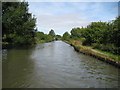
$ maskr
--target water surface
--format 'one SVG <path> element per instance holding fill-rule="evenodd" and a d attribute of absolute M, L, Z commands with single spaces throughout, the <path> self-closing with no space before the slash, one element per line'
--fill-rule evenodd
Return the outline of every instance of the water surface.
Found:
<path fill-rule="evenodd" d="M 120 69 L 101 61 L 89 56 L 84 55 L 79 53 L 75 51 L 73 47 L 61 41 L 56 41 L 54 42 L 39 44 L 32 48 L 13 49 L 7 50 L 3 50 L 3 88 L 101 88 L 120 87 L 118 84 L 119 80 L 118 79 L 119 77 L 118 72 L 120 72 Z"/>

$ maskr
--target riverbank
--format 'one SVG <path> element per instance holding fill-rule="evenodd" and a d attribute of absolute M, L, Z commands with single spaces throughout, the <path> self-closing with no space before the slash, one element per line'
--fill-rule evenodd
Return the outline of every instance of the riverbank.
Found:
<path fill-rule="evenodd" d="M 2 72 L 4 82 L 2 84 L 4 89 L 5 88 L 31 88 L 29 87 L 36 88 L 116 88 L 120 87 L 118 84 L 119 82 L 118 77 L 120 70 L 119 68 L 116 68 L 111 65 L 108 64 L 94 58 L 89 57 L 85 55 L 76 53 L 71 46 L 61 41 L 56 41 L 52 42 L 43 44 L 37 44 L 32 48 L 14 49 L 14 48 L 10 50 L 4 50 L 3 55 L 2 66 L 3 74 Z"/>
<path fill-rule="evenodd" d="M 55 41 L 59 41 L 57 40 L 48 41 L 44 40 L 39 40 L 35 43 L 38 44 L 43 43 L 47 43 Z"/>
<path fill-rule="evenodd" d="M 84 53 L 82 54 L 88 55 L 103 61 L 110 64 L 115 66 L 119 68 L 120 68 L 120 56 L 109 53 L 94 49 L 91 47 L 87 46 L 83 46 L 81 42 L 76 40 L 71 40 L 73 41 L 63 41 L 69 44 L 74 47 L 74 48 L 77 52 Z"/>

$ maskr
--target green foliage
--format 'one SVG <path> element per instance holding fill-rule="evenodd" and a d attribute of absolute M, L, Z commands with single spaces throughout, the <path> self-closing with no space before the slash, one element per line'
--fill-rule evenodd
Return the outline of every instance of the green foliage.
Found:
<path fill-rule="evenodd" d="M 62 36 L 61 38 L 61 35 L 56 35 L 55 38 L 55 40 L 61 40 Z"/>
<path fill-rule="evenodd" d="M 62 40 L 69 40 L 70 38 L 70 34 L 67 32 L 66 31 L 63 35 Z"/>
<path fill-rule="evenodd" d="M 36 32 L 36 39 L 37 43 L 41 43 L 50 42 L 54 40 L 52 36 L 45 34 L 42 32 Z"/>
<path fill-rule="evenodd" d="M 83 27 L 82 29 L 78 28 L 73 28 L 71 31 L 71 38 L 75 40 L 79 40 L 80 36 L 81 37 L 83 31 Z"/>
<path fill-rule="evenodd" d="M 45 34 L 42 32 L 36 32 L 36 39 L 37 43 L 41 43 L 50 42 L 56 40 L 61 40 L 61 36 L 59 35 L 55 35 L 55 34 L 54 30 L 50 30 L 52 31 L 49 31 L 49 34 Z"/>
<path fill-rule="evenodd" d="M 79 38 L 81 33 L 80 30 L 80 28 L 73 28 L 71 31 L 71 37 L 74 38 Z"/>
<path fill-rule="evenodd" d="M 48 34 L 54 38 L 55 37 L 55 33 L 54 30 L 51 29 L 49 32 L 50 33 Z"/>
<path fill-rule="evenodd" d="M 83 37 L 82 37 L 79 39 L 82 43 L 86 41 L 87 40 Z"/>
<path fill-rule="evenodd" d="M 112 34 L 110 39 L 112 42 L 113 43 L 118 47 L 120 47 L 120 16 L 118 17 L 117 17 L 115 21 L 113 21 L 112 25 L 111 23 L 112 29 L 111 35 Z"/>
<path fill-rule="evenodd" d="M 120 49 L 113 44 L 103 44 L 93 43 L 92 45 L 94 49 L 99 49 L 100 50 L 109 52 L 115 54 L 119 54 L 118 49 Z"/>
<path fill-rule="evenodd" d="M 36 32 L 36 37 L 40 40 L 44 40 L 45 38 L 45 36 L 43 32 Z"/>
<path fill-rule="evenodd" d="M 91 24 L 87 26 L 86 30 L 84 32 L 84 36 L 86 39 L 85 43 L 83 44 L 87 44 L 91 45 L 93 43 L 102 43 L 104 39 L 104 33 L 106 32 L 107 28 L 107 23 L 103 22 L 92 22 Z"/>
<path fill-rule="evenodd" d="M 49 35 L 45 34 L 45 38 L 46 36 L 45 40 L 48 42 L 54 41 L 53 37 Z"/>
<path fill-rule="evenodd" d="M 34 43 L 35 43 L 35 37 L 34 39 L 36 30 L 35 28 L 36 24 L 35 25 L 36 21 L 36 20 L 33 16 L 32 18 L 32 14 L 28 12 L 28 3 L 26 2 L 3 2 L 2 5 L 2 26 L 3 30 L 2 35 L 3 33 L 2 37 L 3 35 L 2 39 L 3 43 L 6 42 L 14 46 L 23 45 L 28 45 L 28 44 L 30 45 Z"/>
<path fill-rule="evenodd" d="M 114 54 L 120 54 L 120 26 L 119 28 L 120 24 L 120 16 L 118 17 L 113 21 L 106 23 L 108 22 L 93 22 L 85 28 L 81 27 L 83 28 L 73 28 L 71 31 L 71 33 L 70 38 L 66 39 L 66 40 L 70 39 L 75 40 L 79 40 L 81 41 L 83 45 L 87 45 L 92 46 L 95 48 L 105 51 L 110 52 Z M 64 39 L 66 35 L 62 38 Z"/>

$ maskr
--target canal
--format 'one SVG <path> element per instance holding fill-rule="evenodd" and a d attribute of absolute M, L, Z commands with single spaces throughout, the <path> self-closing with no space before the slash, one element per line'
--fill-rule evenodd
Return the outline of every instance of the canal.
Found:
<path fill-rule="evenodd" d="M 54 41 L 54 42 L 38 44 L 35 46 L 31 48 L 19 48 L 15 49 L 3 50 L 2 58 L 2 84 L 3 88 L 111 88 L 120 87 L 118 83 L 120 78 L 119 75 L 120 69 L 101 61 L 89 56 L 84 55 L 75 51 L 73 47 L 66 43 L 61 41 Z"/>

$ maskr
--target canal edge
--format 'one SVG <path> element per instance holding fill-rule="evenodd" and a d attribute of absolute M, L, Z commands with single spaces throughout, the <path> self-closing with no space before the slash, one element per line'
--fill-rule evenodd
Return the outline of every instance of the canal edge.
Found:
<path fill-rule="evenodd" d="M 95 58 L 102 61 L 114 66 L 118 68 L 120 68 L 120 62 L 118 62 L 113 59 L 100 55 L 95 54 L 95 52 L 91 51 L 92 52 L 87 52 L 82 49 L 84 48 L 81 49 L 76 46 L 73 44 L 66 41 L 63 41 L 66 43 L 70 45 L 74 48 L 74 50 L 85 55 L 87 55 Z"/>

